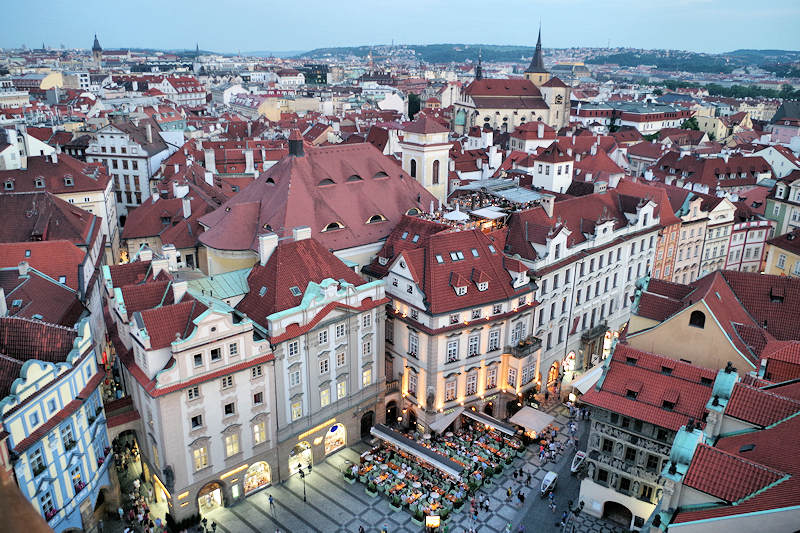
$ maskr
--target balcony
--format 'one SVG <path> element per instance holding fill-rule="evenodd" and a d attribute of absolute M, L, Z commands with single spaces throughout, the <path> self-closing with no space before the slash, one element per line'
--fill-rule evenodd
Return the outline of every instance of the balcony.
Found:
<path fill-rule="evenodd" d="M 387 381 L 386 384 L 386 394 L 392 393 L 395 392 L 399 392 L 400 388 L 400 382 L 399 380 L 396 380 L 392 381 Z"/>
<path fill-rule="evenodd" d="M 604 335 L 608 328 L 607 322 L 604 320 L 594 327 L 588 330 L 581 335 L 581 340 L 585 342 L 595 339 L 600 336 Z"/>
<path fill-rule="evenodd" d="M 514 357 L 519 359 L 524 358 L 534 353 L 542 347 L 542 340 L 532 335 L 527 337 L 513 346 L 507 346 L 504 348 L 505 352 L 513 355 Z"/>

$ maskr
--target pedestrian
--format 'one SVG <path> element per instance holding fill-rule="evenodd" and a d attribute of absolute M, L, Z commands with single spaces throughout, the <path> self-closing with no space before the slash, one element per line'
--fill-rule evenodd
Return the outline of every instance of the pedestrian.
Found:
<path fill-rule="evenodd" d="M 551 501 L 549 505 L 549 507 L 552 513 L 555 514 L 556 510 L 556 505 L 555 503 Z"/>
<path fill-rule="evenodd" d="M 270 511 L 271 512 L 272 512 L 274 516 L 275 512 L 275 505 L 273 496 L 270 494 L 268 498 Z"/>
<path fill-rule="evenodd" d="M 566 523 L 568 515 L 568 513 L 565 509 L 565 511 L 563 511 L 561 518 L 561 522 L 562 528 L 565 523 Z"/>
<path fill-rule="evenodd" d="M 123 508 L 120 505 L 117 510 L 117 512 L 119 516 L 120 521 L 122 521 L 123 520 L 124 512 Z"/>
<path fill-rule="evenodd" d="M 507 497 L 506 502 L 509 502 L 511 499 L 512 495 L 512 491 L 511 487 L 508 487 L 507 490 Z"/>
<path fill-rule="evenodd" d="M 360 524 L 359 529 L 359 533 L 365 533 L 365 530 L 362 524 L 361 526 Z"/>
<path fill-rule="evenodd" d="M 531 482 L 532 476 L 530 472 L 527 473 L 526 482 L 526 486 L 529 487 Z"/>
<path fill-rule="evenodd" d="M 513 474 L 514 479 L 517 480 L 518 478 L 518 472 L 516 471 L 514 471 Z"/>

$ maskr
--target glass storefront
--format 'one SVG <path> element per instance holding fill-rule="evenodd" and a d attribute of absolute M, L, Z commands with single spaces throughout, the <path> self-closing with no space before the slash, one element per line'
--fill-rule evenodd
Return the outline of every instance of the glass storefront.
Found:
<path fill-rule="evenodd" d="M 244 477 L 244 494 L 248 495 L 262 488 L 269 486 L 271 482 L 271 473 L 269 465 L 265 462 L 261 461 L 253 464 L 248 469 Z"/>
<path fill-rule="evenodd" d="M 198 504 L 201 513 L 206 513 L 214 509 L 223 505 L 221 485 L 215 482 L 214 483 L 210 483 L 202 488 L 198 496 Z"/>
<path fill-rule="evenodd" d="M 341 424 L 335 424 L 330 427 L 324 438 L 325 454 L 327 455 L 345 446 L 346 444 L 346 428 Z"/>
<path fill-rule="evenodd" d="M 296 445 L 290 453 L 289 462 L 289 467 L 290 475 L 296 474 L 301 467 L 306 468 L 312 464 L 313 456 L 310 443 L 306 441 L 302 441 Z"/>

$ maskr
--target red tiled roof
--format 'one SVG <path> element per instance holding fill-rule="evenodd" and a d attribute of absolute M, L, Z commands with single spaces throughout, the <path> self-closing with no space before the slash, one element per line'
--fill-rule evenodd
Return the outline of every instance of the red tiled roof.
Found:
<path fill-rule="evenodd" d="M 172 304 L 174 295 L 172 290 L 170 281 L 156 281 L 137 285 L 129 285 L 121 287 L 123 302 L 129 317 L 138 311 L 142 311 L 162 305 Z"/>
<path fill-rule="evenodd" d="M 405 132 L 421 134 L 446 133 L 450 131 L 437 121 L 427 117 L 423 114 L 413 121 L 404 125 L 403 130 Z"/>
<path fill-rule="evenodd" d="M 87 256 L 87 251 L 79 248 L 69 241 L 63 240 L 29 242 L 19 243 L 0 243 L 0 268 L 7 267 L 17 267 L 21 261 L 25 261 L 32 267 L 57 281 L 61 276 L 65 277 L 65 285 L 75 290 L 79 290 L 78 281 L 78 271 Z"/>
<path fill-rule="evenodd" d="M 628 147 L 628 154 L 632 156 L 656 160 L 663 155 L 665 147 L 659 143 L 644 141 Z"/>
<path fill-rule="evenodd" d="M 58 155 L 57 163 L 53 163 L 51 156 L 28 156 L 26 169 L 0 171 L 0 182 L 4 183 L 9 179 L 13 179 L 15 192 L 35 192 L 44 190 L 54 194 L 66 194 L 71 193 L 104 191 L 108 185 L 110 178 L 103 166 L 99 163 L 86 163 L 63 153 Z M 44 180 L 43 187 L 37 187 L 37 181 L 40 177 Z M 65 178 L 71 178 L 71 185 L 67 185 Z"/>
<path fill-rule="evenodd" d="M 697 445 L 689 468 L 683 480 L 684 485 L 695 489 L 730 503 L 736 502 L 756 492 L 784 477 L 785 473 L 748 461 L 741 457 L 701 443 Z"/>
<path fill-rule="evenodd" d="M 17 266 L 0 270 L 0 286 L 4 291 L 9 316 L 21 318 L 32 318 L 67 327 L 74 327 L 84 312 L 84 306 L 75 290 L 61 284 L 47 276 L 41 274 L 35 270 L 31 269 L 26 277 L 19 277 Z"/>
<path fill-rule="evenodd" d="M 168 347 L 177 338 L 186 338 L 194 329 L 192 321 L 209 308 L 186 294 L 180 303 L 162 306 L 141 311 L 141 316 L 149 337 L 152 351 Z"/>
<path fill-rule="evenodd" d="M 712 390 L 711 386 L 716 376 L 716 372 L 662 356 L 634 349 L 626 345 L 618 344 L 601 381 L 601 389 L 592 388 L 582 396 L 582 402 L 665 428 L 677 431 L 690 418 L 701 421 Z M 671 409 L 664 406 L 664 401 L 674 400 L 674 404 Z M 630 398 L 627 391 L 637 389 L 635 398 Z M 672 369 L 670 374 L 663 373 L 662 366 Z M 700 378 L 706 378 L 709 384 L 703 384 Z"/>
<path fill-rule="evenodd" d="M 775 423 L 795 413 L 800 411 L 800 402 L 774 394 L 770 392 L 736 382 L 725 410 L 725 415 L 759 426 L 764 427 Z"/>
<path fill-rule="evenodd" d="M 541 92 L 533 83 L 526 79 L 484 79 L 480 80 L 475 80 L 469 84 L 465 90 L 466 93 L 474 98 L 476 96 L 500 97 L 509 96 L 532 96 L 541 97 Z"/>
<path fill-rule="evenodd" d="M 733 271 L 722 271 L 722 275 L 744 308 L 755 320 L 756 325 L 766 325 L 765 329 L 778 340 L 800 340 L 800 321 L 788 317 L 800 317 L 800 278 Z"/>
<path fill-rule="evenodd" d="M 800 229 L 796 229 L 785 234 L 773 238 L 767 241 L 767 243 L 779 249 L 788 251 L 796 255 L 800 255 Z"/>
<path fill-rule="evenodd" d="M 35 240 L 67 240 L 81 247 L 92 247 L 101 231 L 101 219 L 95 215 L 76 207 L 48 192 L 0 193 L 0 211 L 5 221 L 14 220 L 13 224 L 0 224 L 0 242 L 19 242 Z"/>
<path fill-rule="evenodd" d="M 116 265 L 109 265 L 109 269 L 111 277 L 112 285 L 120 288 L 129 285 L 138 284 L 144 282 L 147 278 L 150 271 L 151 261 L 136 261 L 134 262 Z"/>
<path fill-rule="evenodd" d="M 293 227 L 310 226 L 314 236 L 328 249 L 338 250 L 380 241 L 391 232 L 392 224 L 411 208 L 426 210 L 434 197 L 420 184 L 369 143 L 308 148 L 302 157 L 287 156 L 216 210 L 202 217 L 199 222 L 208 228 L 200 237 L 201 242 L 212 248 L 227 250 L 257 250 L 257 234 L 272 230 L 280 236 L 289 236 Z M 386 222 L 368 223 L 372 216 L 380 214 L 387 218 Z M 334 222 L 340 222 L 344 228 L 327 231 L 321 231 Z"/>
<path fill-rule="evenodd" d="M 800 341 L 774 341 L 767 344 L 761 352 L 761 359 L 766 361 L 766 366 L 764 378 L 774 382 L 781 382 L 800 378 Z"/>

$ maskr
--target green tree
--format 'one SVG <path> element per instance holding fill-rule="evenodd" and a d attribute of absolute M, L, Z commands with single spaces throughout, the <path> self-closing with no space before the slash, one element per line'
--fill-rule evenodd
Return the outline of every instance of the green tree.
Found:
<path fill-rule="evenodd" d="M 697 120 L 696 117 L 691 117 L 691 118 L 684 120 L 682 124 L 681 123 L 681 128 L 686 129 L 696 130 L 699 131 L 699 125 Z"/>
<path fill-rule="evenodd" d="M 420 96 L 415 93 L 409 93 L 408 98 L 408 114 L 410 119 L 413 120 L 414 116 L 419 112 L 421 107 L 421 103 Z"/>
<path fill-rule="evenodd" d="M 663 90 L 659 88 L 656 88 L 653 92 L 654 95 L 658 96 L 662 96 L 663 94 Z"/>

